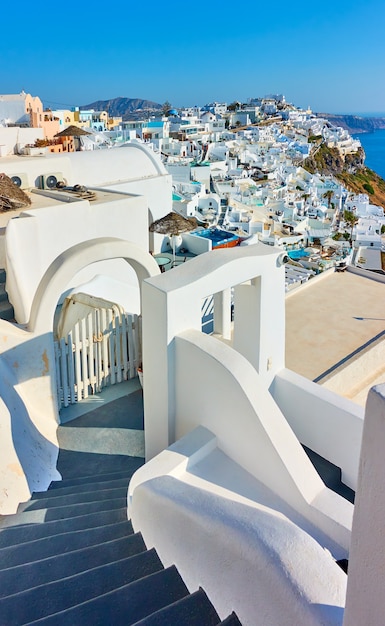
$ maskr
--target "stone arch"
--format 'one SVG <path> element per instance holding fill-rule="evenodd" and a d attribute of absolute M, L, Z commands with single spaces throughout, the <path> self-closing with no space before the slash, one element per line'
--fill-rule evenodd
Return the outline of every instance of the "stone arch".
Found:
<path fill-rule="evenodd" d="M 136 244 L 122 239 L 111 237 L 105 237 L 82 242 L 66 250 L 53 261 L 43 276 L 38 286 L 32 303 L 28 330 L 37 333 L 43 333 L 52 331 L 53 322 L 55 310 L 60 297 L 71 279 L 78 271 L 91 264 L 100 261 L 121 258 L 130 264 L 137 274 L 139 286 L 145 278 L 161 273 L 159 267 L 151 255 Z"/>

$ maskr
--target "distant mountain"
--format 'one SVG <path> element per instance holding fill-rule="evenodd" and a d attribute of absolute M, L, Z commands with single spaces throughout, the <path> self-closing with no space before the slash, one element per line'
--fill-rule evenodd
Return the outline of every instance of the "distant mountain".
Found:
<path fill-rule="evenodd" d="M 133 113 L 148 112 L 156 112 L 161 110 L 163 105 L 149 100 L 133 98 L 118 97 L 110 100 L 101 100 L 88 104 L 80 106 L 81 110 L 93 109 L 97 111 L 107 111 L 111 117 L 121 117 L 125 120 L 132 116 Z"/>
<path fill-rule="evenodd" d="M 341 115 L 325 113 L 317 113 L 317 117 L 327 118 L 333 126 L 340 126 L 346 129 L 351 134 L 366 132 L 373 132 L 380 129 L 385 129 L 385 117 L 363 117 L 355 115 Z"/>

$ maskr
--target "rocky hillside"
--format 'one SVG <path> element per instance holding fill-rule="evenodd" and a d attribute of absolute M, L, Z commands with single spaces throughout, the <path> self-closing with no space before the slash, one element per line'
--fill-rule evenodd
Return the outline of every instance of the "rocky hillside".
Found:
<path fill-rule="evenodd" d="M 361 149 L 355 153 L 347 155 L 343 158 L 336 148 L 328 148 L 323 142 L 314 147 L 312 154 L 304 163 L 304 168 L 312 173 L 319 173 L 325 175 L 332 175 L 344 185 L 349 190 L 356 193 L 364 193 L 368 194 L 371 203 L 381 206 L 385 208 L 385 181 L 373 171 L 365 166 L 365 152 Z"/>
<path fill-rule="evenodd" d="M 316 117 L 321 117 L 329 120 L 332 125 L 344 128 L 351 134 L 366 132 L 373 132 L 380 129 L 385 129 L 385 117 L 367 117 L 369 118 L 353 115 L 341 115 L 325 113 L 318 113 Z"/>
<path fill-rule="evenodd" d="M 368 193 L 371 203 L 385 208 L 385 180 L 383 179 L 371 169 L 364 167 L 357 171 L 355 174 L 344 171 L 337 177 L 344 185 L 348 189 L 356 193 Z"/>
<path fill-rule="evenodd" d="M 144 109 L 146 112 L 153 111 L 160 111 L 162 108 L 162 104 L 143 99 L 118 97 L 110 100 L 100 100 L 80 107 L 81 110 L 93 109 L 97 111 L 107 111 L 111 117 L 122 117 L 124 120 L 129 118 L 132 119 L 133 113 L 138 112 L 143 113 Z"/>
<path fill-rule="evenodd" d="M 343 157 L 337 148 L 330 148 L 320 140 L 314 147 L 309 158 L 305 159 L 304 168 L 313 173 L 317 173 L 325 175 L 331 174 L 337 176 L 344 172 L 355 173 L 364 167 L 365 154 L 362 148 L 355 153 L 347 155 Z"/>

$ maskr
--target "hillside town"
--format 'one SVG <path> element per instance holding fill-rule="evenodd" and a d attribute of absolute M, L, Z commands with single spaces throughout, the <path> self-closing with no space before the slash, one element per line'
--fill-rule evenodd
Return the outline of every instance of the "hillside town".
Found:
<path fill-rule="evenodd" d="M 106 110 L 46 110 L 39 98 L 23 93 L 0 96 L 0 623 L 5 626 L 26 624 L 148 626 L 378 626 L 385 612 L 383 553 L 385 400 L 384 333 L 384 210 L 376 199 L 377 181 L 366 167 L 361 143 L 328 120 L 286 102 L 283 95 L 271 95 L 240 103 L 215 103 L 178 110 L 169 104 L 116 119 Z M 362 186 L 345 183 L 357 174 Z"/>
<path fill-rule="evenodd" d="M 129 142 L 142 142 L 161 158 L 173 181 L 172 210 L 185 218 L 196 218 L 195 229 L 172 241 L 165 239 L 161 251 L 179 253 L 210 249 L 215 236 L 214 246 L 230 244 L 229 240 L 222 244 L 217 230 L 233 233 L 230 245 L 248 245 L 258 242 L 280 247 L 288 253 L 286 290 L 294 288 L 326 269 L 333 267 L 343 269 L 348 264 L 377 272 L 385 271 L 381 254 L 385 220 L 383 207 L 371 204 L 368 193 L 352 193 L 332 174 L 310 173 L 305 162 L 324 146 L 337 151 L 343 161 L 353 155 L 359 155 L 363 164 L 364 156 L 360 142 L 341 127 L 335 127 L 326 119 L 286 102 L 284 95 L 271 95 L 259 98 L 250 98 L 247 104 L 214 102 L 201 107 L 191 107 L 177 110 L 165 105 L 161 111 L 146 111 L 147 116 L 139 119 L 140 110 L 130 119 L 123 121 L 122 117 L 111 117 L 107 111 L 83 110 L 76 106 L 73 110 L 44 110 L 41 100 L 23 92 L 21 94 L 0 96 L 0 155 L 16 154 L 41 156 L 47 153 L 63 154 L 74 151 L 85 151 L 117 148 Z M 206 238 L 206 244 L 196 247 L 197 237 Z M 16 184 L 26 186 L 19 176 Z"/>

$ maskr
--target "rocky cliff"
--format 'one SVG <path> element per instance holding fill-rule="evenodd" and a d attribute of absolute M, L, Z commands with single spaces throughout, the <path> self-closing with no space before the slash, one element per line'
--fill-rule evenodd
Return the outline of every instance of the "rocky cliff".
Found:
<path fill-rule="evenodd" d="M 385 129 L 385 117 L 364 117 L 353 115 L 341 115 L 325 113 L 317 113 L 317 117 L 321 117 L 327 119 L 332 125 L 344 128 L 351 134 L 366 132 L 373 132 L 380 129 Z"/>
<path fill-rule="evenodd" d="M 371 203 L 385 208 L 385 181 L 373 171 L 365 166 L 365 153 L 361 147 L 356 153 L 348 154 L 344 158 L 336 148 L 328 148 L 323 142 L 314 147 L 310 156 L 304 163 L 304 168 L 312 173 L 319 173 L 323 175 L 332 175 L 338 180 L 350 191 L 357 193 L 364 193 L 368 195 Z"/>

